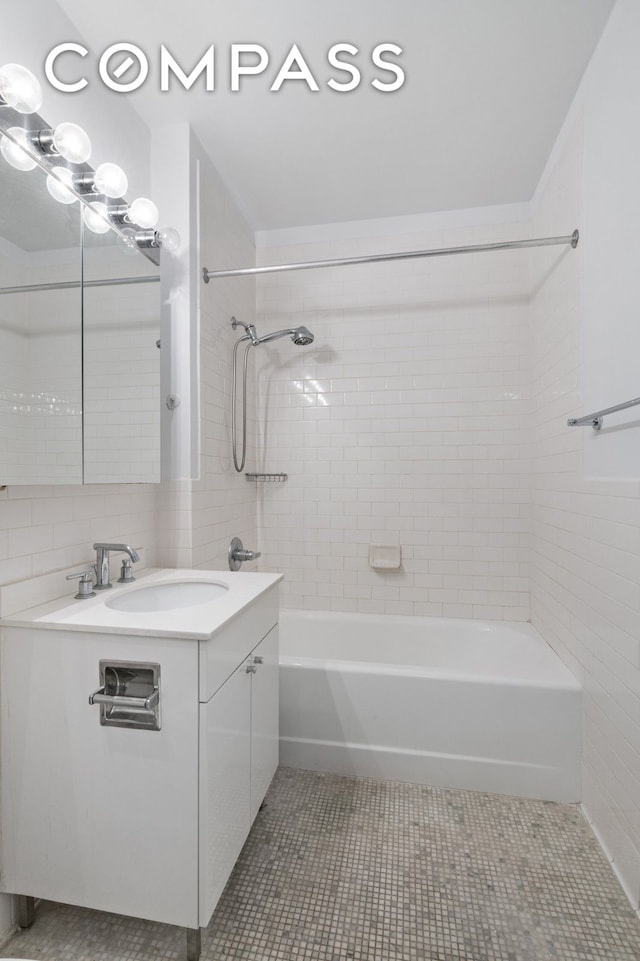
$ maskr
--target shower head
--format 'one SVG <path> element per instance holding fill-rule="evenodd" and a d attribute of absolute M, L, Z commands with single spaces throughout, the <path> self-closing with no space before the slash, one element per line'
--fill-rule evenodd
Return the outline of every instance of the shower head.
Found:
<path fill-rule="evenodd" d="M 272 332 L 260 337 L 254 342 L 256 345 L 264 343 L 287 336 L 289 336 L 294 344 L 300 346 L 307 346 L 313 342 L 314 336 L 306 327 L 301 326 L 296 328 L 290 328 Z"/>
<path fill-rule="evenodd" d="M 314 340 L 314 336 L 306 327 L 302 326 L 295 328 L 289 328 L 269 333 L 259 338 L 254 325 L 244 323 L 233 317 L 231 319 L 231 326 L 235 329 L 238 327 L 243 327 L 246 333 L 240 340 L 250 340 L 252 346 L 257 346 L 288 335 L 296 346 L 309 346 Z"/>
<path fill-rule="evenodd" d="M 309 346 L 314 340 L 314 336 L 305 326 L 300 326 L 294 330 L 291 338 L 293 343 L 298 346 Z"/>

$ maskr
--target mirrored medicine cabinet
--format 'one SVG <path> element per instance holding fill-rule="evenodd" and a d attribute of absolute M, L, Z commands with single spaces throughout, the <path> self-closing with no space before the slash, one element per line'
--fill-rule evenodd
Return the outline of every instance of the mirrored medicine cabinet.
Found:
<path fill-rule="evenodd" d="M 42 170 L 18 171 L 0 158 L 0 485 L 51 485 L 55 484 L 152 483 L 160 480 L 160 297 L 159 268 L 138 249 L 126 247 L 115 232 L 95 234 L 84 227 L 80 203 L 60 204 L 50 196 Z"/>

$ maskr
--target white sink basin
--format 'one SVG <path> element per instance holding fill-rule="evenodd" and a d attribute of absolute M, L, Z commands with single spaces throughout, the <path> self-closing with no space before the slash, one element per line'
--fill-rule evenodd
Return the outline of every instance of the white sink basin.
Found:
<path fill-rule="evenodd" d="M 226 595 L 229 586 L 218 582 L 174 581 L 133 589 L 129 592 L 123 592 L 105 601 L 105 605 L 113 610 L 144 613 L 190 608 L 209 603 Z"/>

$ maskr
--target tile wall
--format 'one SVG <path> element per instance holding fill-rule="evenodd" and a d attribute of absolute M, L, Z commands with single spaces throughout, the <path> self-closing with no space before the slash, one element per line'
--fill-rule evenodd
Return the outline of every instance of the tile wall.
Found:
<path fill-rule="evenodd" d="M 258 414 L 260 470 L 288 472 L 287 484 L 266 484 L 260 488 L 259 519 L 263 569 L 284 570 L 283 606 L 288 608 L 527 620 L 528 614 L 529 451 L 523 429 L 530 388 L 528 336 L 528 269 L 526 252 L 517 251 L 267 275 L 258 280 L 258 321 L 261 331 L 303 324 L 316 334 L 312 347 L 296 347 L 287 339 L 260 349 Z M 497 226 L 406 229 L 371 235 L 368 224 L 351 225 L 356 235 L 345 241 L 276 245 L 277 235 L 262 237 L 258 263 L 290 262 L 528 237 L 528 223 L 504 222 Z M 399 571 L 376 572 L 368 564 L 369 546 L 376 543 L 400 543 L 403 563 Z"/>
<path fill-rule="evenodd" d="M 636 909 L 640 908 L 640 646 L 640 482 L 583 479 L 583 445 L 593 440 L 584 430 L 567 428 L 566 418 L 586 412 L 581 399 L 580 338 L 581 248 L 576 253 L 539 250 L 531 252 L 532 292 L 531 306 L 533 379 L 532 422 L 533 449 L 532 496 L 531 619 L 583 683 L 583 804 Z M 534 232 L 546 235 L 584 221 L 580 192 L 582 120 L 578 115 L 549 181 L 540 195 L 534 217 Z M 628 442 L 633 442 L 633 425 L 627 430 Z"/>
<path fill-rule="evenodd" d="M 0 492 L 0 585 L 76 565 L 80 567 L 95 560 L 91 545 L 98 540 L 119 542 L 125 541 L 137 547 L 146 547 L 148 566 L 154 563 L 155 531 L 155 489 L 153 485 L 114 485 L 89 486 L 71 485 L 46 485 L 30 487 L 12 486 Z M 66 591 L 62 584 L 61 595 Z"/>

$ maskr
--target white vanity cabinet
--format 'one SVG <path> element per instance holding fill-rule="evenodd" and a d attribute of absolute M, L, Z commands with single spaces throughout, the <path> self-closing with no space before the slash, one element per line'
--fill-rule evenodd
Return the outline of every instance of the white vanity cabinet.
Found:
<path fill-rule="evenodd" d="M 192 930 L 207 925 L 278 764 L 278 608 L 276 584 L 258 597 L 209 638 L 171 637 L 39 627 L 35 620 L 27 626 L 3 626 L 1 676 L 1 768 L 2 892 L 48 899 L 182 926 Z M 99 663 L 105 660 L 159 665 L 160 730 L 140 730 L 100 725 L 98 705 L 89 706 L 89 695 L 100 686 Z"/>

